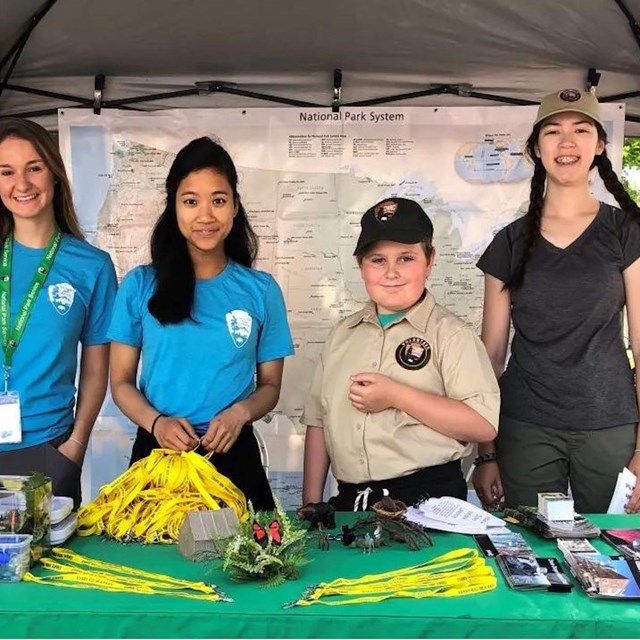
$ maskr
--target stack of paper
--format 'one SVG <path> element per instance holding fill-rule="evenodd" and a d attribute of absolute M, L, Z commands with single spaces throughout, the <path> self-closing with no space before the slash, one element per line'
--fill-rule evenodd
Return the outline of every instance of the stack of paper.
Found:
<path fill-rule="evenodd" d="M 502 520 L 465 501 L 451 497 L 443 497 L 441 498 L 431 498 L 414 507 L 409 507 L 405 515 L 405 519 L 431 529 L 473 535 L 486 534 L 492 531 L 504 530 L 506 523 Z"/>
<path fill-rule="evenodd" d="M 607 511 L 608 514 L 624 514 L 626 505 L 636 485 L 636 476 L 630 470 L 625 467 L 622 472 L 618 474 L 617 481 L 611 501 Z"/>

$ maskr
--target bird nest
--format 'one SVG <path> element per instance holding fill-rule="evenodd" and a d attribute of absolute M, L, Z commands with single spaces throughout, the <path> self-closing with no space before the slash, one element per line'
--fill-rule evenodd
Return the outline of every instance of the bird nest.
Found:
<path fill-rule="evenodd" d="M 386 498 L 375 503 L 372 508 L 375 513 L 379 518 L 386 519 L 397 519 L 403 516 L 407 509 L 407 505 L 399 500 L 393 500 L 389 498 Z"/>

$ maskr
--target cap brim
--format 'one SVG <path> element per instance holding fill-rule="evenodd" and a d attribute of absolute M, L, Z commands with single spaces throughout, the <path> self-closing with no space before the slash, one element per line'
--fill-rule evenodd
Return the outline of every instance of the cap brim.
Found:
<path fill-rule="evenodd" d="M 415 230 L 405 229 L 397 229 L 390 233 L 383 226 L 377 234 L 370 234 L 364 239 L 362 232 L 357 242 L 353 255 L 355 256 L 362 253 L 367 247 L 376 242 L 384 240 L 402 243 L 403 244 L 413 244 L 425 241 L 429 238 L 429 235 L 420 236 Z"/>
<path fill-rule="evenodd" d="M 560 109 L 554 110 L 547 114 L 538 118 L 534 121 L 533 126 L 536 126 L 537 124 L 554 115 L 567 112 L 573 112 L 588 116 L 591 119 L 599 123 L 604 129 L 604 123 L 600 117 L 596 117 L 591 113 L 584 109 L 578 108 L 562 108 Z"/>

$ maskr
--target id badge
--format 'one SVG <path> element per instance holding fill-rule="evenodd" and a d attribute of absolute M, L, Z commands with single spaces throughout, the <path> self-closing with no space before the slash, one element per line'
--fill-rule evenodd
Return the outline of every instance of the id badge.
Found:
<path fill-rule="evenodd" d="M 8 391 L 0 393 L 0 444 L 13 444 L 22 442 L 21 415 L 19 395 L 17 391 Z"/>

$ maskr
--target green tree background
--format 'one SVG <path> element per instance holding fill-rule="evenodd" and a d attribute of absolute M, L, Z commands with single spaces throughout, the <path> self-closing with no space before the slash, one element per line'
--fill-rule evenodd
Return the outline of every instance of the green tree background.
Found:
<path fill-rule="evenodd" d="M 630 137 L 625 139 L 623 150 L 623 166 L 621 180 L 631 197 L 638 203 L 640 203 L 640 188 L 639 184 L 640 180 L 640 137 Z M 631 178 L 635 172 L 635 181 Z"/>

